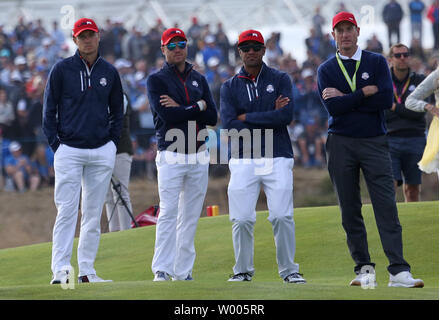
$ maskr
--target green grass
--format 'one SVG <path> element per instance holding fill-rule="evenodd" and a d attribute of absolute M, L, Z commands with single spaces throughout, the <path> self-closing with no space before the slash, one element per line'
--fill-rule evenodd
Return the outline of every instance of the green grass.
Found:
<path fill-rule="evenodd" d="M 51 254 L 51 243 L 44 243 L 30 246 L 0 250 L 0 299 L 109 299 L 212 300 L 268 300 L 311 299 L 315 300 L 338 299 L 373 299 L 439 299 L 439 279 L 438 275 L 439 255 L 439 202 L 423 202 L 419 203 L 398 204 L 400 220 L 403 227 L 404 249 L 405 257 L 411 265 L 414 276 L 422 278 L 425 282 L 424 289 L 388 288 L 387 260 L 383 253 L 371 207 L 367 204 L 362 209 L 367 226 L 370 252 L 376 267 L 378 287 L 373 291 L 347 285 L 354 276 L 353 265 L 345 241 L 345 235 L 340 222 L 340 215 L 338 207 L 295 208 L 297 250 L 295 259 L 308 282 L 304 285 L 284 284 L 278 276 L 271 225 L 267 220 L 267 212 L 258 213 L 255 229 L 255 275 L 251 283 L 230 283 L 226 281 L 231 273 L 234 262 L 231 234 L 231 225 L 227 215 L 200 219 L 196 237 L 197 256 L 193 274 L 195 281 L 187 281 L 156 283 L 152 281 L 153 276 L 150 267 L 154 248 L 155 226 L 102 235 L 100 247 L 95 265 L 99 275 L 104 278 L 113 279 L 114 283 L 88 284 L 75 284 L 75 290 L 63 290 L 57 285 L 48 285 L 51 278 L 50 262 Z M 76 250 L 76 238 L 72 263 L 77 273 Z"/>

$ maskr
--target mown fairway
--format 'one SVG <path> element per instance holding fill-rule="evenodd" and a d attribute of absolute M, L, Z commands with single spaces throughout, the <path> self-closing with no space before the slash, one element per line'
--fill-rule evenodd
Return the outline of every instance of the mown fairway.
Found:
<path fill-rule="evenodd" d="M 295 208 L 297 253 L 296 260 L 308 283 L 304 285 L 284 284 L 278 276 L 271 225 L 267 220 L 267 212 L 259 212 L 255 229 L 255 264 L 256 272 L 252 282 L 240 283 L 227 282 L 234 262 L 231 235 L 231 225 L 227 215 L 200 219 L 196 239 L 197 257 L 194 268 L 194 281 L 156 283 L 152 281 L 153 276 L 150 267 L 154 248 L 155 226 L 102 235 L 96 266 L 98 275 L 106 279 L 113 279 L 114 283 L 94 284 L 75 284 L 74 290 L 64 290 L 58 285 L 49 285 L 51 278 L 50 262 L 51 252 L 51 243 L 44 243 L 30 246 L 0 250 L 0 299 L 63 299 L 76 300 L 101 299 L 144 300 L 288 300 L 295 299 L 330 300 L 439 299 L 439 202 L 419 202 L 421 203 L 399 204 L 399 214 L 403 230 L 405 258 L 411 265 L 414 276 L 424 279 L 425 287 L 421 289 L 388 288 L 387 260 L 383 252 L 370 205 L 364 205 L 363 212 L 367 226 L 370 252 L 376 267 L 378 286 L 375 290 L 366 290 L 347 286 L 354 275 L 353 264 L 347 249 L 344 232 L 341 225 L 338 207 Z M 77 273 L 76 254 L 76 238 L 72 263 Z"/>

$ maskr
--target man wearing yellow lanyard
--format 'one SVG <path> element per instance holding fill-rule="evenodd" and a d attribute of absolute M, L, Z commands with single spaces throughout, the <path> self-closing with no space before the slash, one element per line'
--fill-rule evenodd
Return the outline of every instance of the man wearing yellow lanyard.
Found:
<path fill-rule="evenodd" d="M 422 180 L 422 173 L 419 169 L 417 163 L 421 160 L 426 143 L 425 131 L 426 127 L 425 112 L 417 112 L 410 110 L 405 107 L 405 100 L 416 87 L 424 80 L 425 76 L 411 71 L 409 67 L 410 61 L 410 55 L 408 47 L 401 42 L 392 46 L 389 51 L 389 62 L 391 66 L 391 71 L 394 95 L 392 108 L 385 111 L 388 141 L 390 150 L 395 188 L 403 184 L 403 189 L 404 197 L 406 202 L 419 201 L 420 187 Z"/>
<path fill-rule="evenodd" d="M 371 288 L 376 287 L 375 266 L 369 254 L 366 230 L 361 212 L 360 175 L 361 169 L 367 185 L 384 251 L 389 261 L 388 270 L 390 277 L 388 285 L 394 287 L 423 287 L 423 281 L 412 277 L 410 266 L 403 258 L 402 232 L 395 200 L 391 162 L 387 143 L 384 110 L 392 108 L 393 95 L 392 82 L 387 62 L 383 56 L 360 49 L 357 44 L 359 29 L 354 16 L 348 12 L 341 12 L 334 16 L 332 23 L 333 29 L 332 34 L 336 42 L 338 50 L 336 56 L 324 62 L 318 69 L 318 87 L 322 102 L 329 113 L 328 124 L 328 137 L 326 147 L 329 174 L 337 195 L 341 211 L 342 223 L 347 236 L 347 244 L 351 255 L 355 263 L 354 271 L 356 276 L 349 285 Z"/>

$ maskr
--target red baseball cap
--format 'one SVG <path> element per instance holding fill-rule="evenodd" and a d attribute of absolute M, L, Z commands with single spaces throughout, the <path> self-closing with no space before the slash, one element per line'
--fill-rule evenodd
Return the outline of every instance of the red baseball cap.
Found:
<path fill-rule="evenodd" d="M 176 37 L 180 37 L 187 41 L 187 39 L 184 32 L 181 29 L 177 28 L 169 28 L 163 32 L 161 39 L 161 44 L 163 45 L 167 45 L 172 39 Z"/>
<path fill-rule="evenodd" d="M 349 12 L 341 11 L 343 12 L 340 12 L 333 17 L 332 24 L 332 29 L 334 29 L 337 24 L 343 21 L 346 21 L 351 23 L 357 27 L 358 27 L 356 20 L 353 14 Z"/>
<path fill-rule="evenodd" d="M 239 36 L 238 41 L 238 46 L 244 42 L 247 41 L 254 41 L 258 42 L 262 44 L 265 44 L 264 39 L 261 33 L 258 31 L 250 29 L 250 30 L 243 31 Z"/>
<path fill-rule="evenodd" d="M 82 32 L 86 30 L 91 30 L 95 32 L 99 32 L 99 30 L 96 24 L 92 19 L 86 18 L 81 18 L 75 22 L 72 32 L 73 36 L 76 37 Z"/>

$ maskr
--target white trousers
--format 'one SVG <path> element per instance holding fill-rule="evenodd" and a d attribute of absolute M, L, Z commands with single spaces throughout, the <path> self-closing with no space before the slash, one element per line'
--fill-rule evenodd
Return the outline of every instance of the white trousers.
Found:
<path fill-rule="evenodd" d="M 235 264 L 233 268 L 234 274 L 245 273 L 254 274 L 254 225 L 256 221 L 256 207 L 261 185 L 266 195 L 269 214 L 268 219 L 272 225 L 276 249 L 276 255 L 279 273 L 282 278 L 299 271 L 299 265 L 294 263 L 295 249 L 295 226 L 293 216 L 293 174 L 294 158 L 275 158 L 273 159 L 230 159 L 229 164 L 231 175 L 228 187 L 229 212 L 230 220 L 233 224 L 232 234 L 235 258 Z"/>
<path fill-rule="evenodd" d="M 116 157 L 114 168 L 112 175 L 113 181 L 116 185 L 116 187 L 120 194 L 113 188 L 115 187 L 111 182 L 106 197 L 106 213 L 109 224 L 109 232 L 120 231 L 130 229 L 132 220 L 126 208 L 123 204 L 122 199 L 124 200 L 130 212 L 133 213 L 128 186 L 129 186 L 131 168 L 132 156 L 127 153 L 118 153 Z"/>
<path fill-rule="evenodd" d="M 100 221 L 104 203 L 115 161 L 116 145 L 111 141 L 101 147 L 94 149 L 80 149 L 61 144 L 57 150 L 54 157 L 55 179 L 55 204 L 58 211 L 53 231 L 52 262 L 51 266 L 53 274 L 70 266 L 79 207 L 79 201 L 82 187 L 81 218 L 80 232 L 77 256 L 79 268 L 79 276 L 95 274 L 94 263 L 100 240 Z"/>
<path fill-rule="evenodd" d="M 160 201 L 160 211 L 156 227 L 156 234 L 154 256 L 152 262 L 152 272 L 162 271 L 172 275 L 174 279 L 184 280 L 188 275 L 192 275 L 192 270 L 196 255 L 194 241 L 198 221 L 200 217 L 208 184 L 208 163 L 209 155 L 207 151 L 189 155 L 177 155 L 181 159 L 176 163 L 171 159 L 176 159 L 177 154 L 169 151 L 158 151 L 156 159 L 158 174 L 158 185 Z M 199 163 L 194 163 L 194 156 L 201 156 L 204 160 Z"/>

